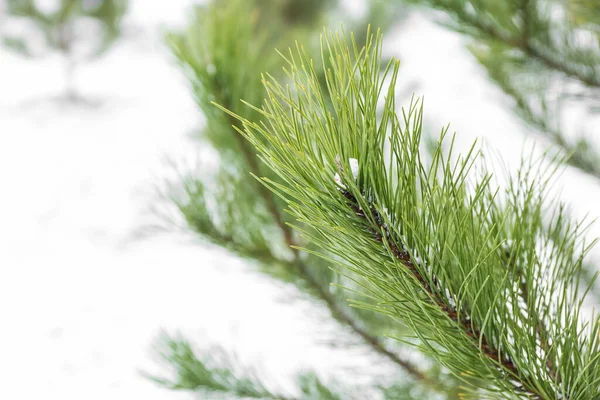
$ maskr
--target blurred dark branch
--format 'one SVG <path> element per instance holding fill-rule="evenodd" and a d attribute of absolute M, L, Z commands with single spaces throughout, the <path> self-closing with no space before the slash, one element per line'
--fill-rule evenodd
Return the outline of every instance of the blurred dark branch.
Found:
<path fill-rule="evenodd" d="M 521 30 L 522 38 L 523 42 L 528 43 L 529 41 L 531 26 L 531 13 L 530 6 L 531 8 L 530 0 L 521 0 L 519 7 L 520 8 L 519 12 L 521 17 Z"/>
<path fill-rule="evenodd" d="M 284 236 L 284 240 L 287 246 L 290 247 L 294 245 L 291 231 L 285 222 L 280 212 L 275 200 L 275 196 L 268 188 L 263 185 L 259 185 L 261 196 L 265 202 L 268 210 L 277 225 L 281 230 Z M 237 141 L 245 159 L 252 173 L 257 176 L 260 176 L 260 170 L 256 155 L 254 154 L 253 149 L 243 137 L 236 131 L 233 134 Z M 237 119 L 228 114 L 228 120 L 231 125 L 237 127 L 238 129 L 242 129 Z"/>

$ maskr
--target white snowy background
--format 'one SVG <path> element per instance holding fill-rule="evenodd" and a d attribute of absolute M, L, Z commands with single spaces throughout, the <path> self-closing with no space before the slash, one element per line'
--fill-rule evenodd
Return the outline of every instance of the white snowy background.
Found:
<path fill-rule="evenodd" d="M 76 86 L 83 95 L 98 102 L 96 107 L 65 105 L 52 100 L 64 87 L 61 59 L 56 54 L 30 60 L 1 49 L 0 54 L 0 399 L 188 399 L 191 395 L 163 390 L 142 377 L 140 371 L 161 371 L 151 356 L 151 343 L 161 330 L 184 332 L 202 348 L 218 343 L 236 351 L 242 360 L 261 366 L 261 372 L 288 388 L 290 376 L 299 369 L 312 367 L 327 377 L 365 361 L 364 357 L 348 360 L 346 352 L 329 348 L 321 342 L 331 338 L 330 327 L 323 327 L 319 315 L 325 312 L 305 300 L 291 304 L 288 298 L 297 291 L 254 273 L 246 264 L 221 251 L 210 249 L 184 235 L 164 233 L 140 239 L 135 235 L 150 219 L 147 211 L 160 178 L 172 172 L 165 160 L 194 160 L 201 152 L 188 136 L 202 121 L 186 83 L 161 41 L 161 29 L 183 25 L 190 1 L 133 0 L 125 22 L 128 34 L 102 58 L 77 69 Z M 485 137 L 489 147 L 513 163 L 520 158 L 528 129 L 511 113 L 509 100 L 487 80 L 483 71 L 464 49 L 464 39 L 436 25 L 428 15 L 416 13 L 387 36 L 386 52 L 402 58 L 401 82 L 425 97 L 427 124 L 440 128 L 447 123 L 458 133 L 461 145 Z M 568 169 L 557 186 L 579 215 L 599 216 L 600 187 L 592 178 Z M 347 0 L 351 12 L 360 12 L 360 4 Z M 600 233 L 597 224 L 591 234 Z"/>

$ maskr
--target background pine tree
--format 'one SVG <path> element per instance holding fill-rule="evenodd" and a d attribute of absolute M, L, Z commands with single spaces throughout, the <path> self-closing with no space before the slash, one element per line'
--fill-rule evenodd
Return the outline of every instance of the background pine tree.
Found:
<path fill-rule="evenodd" d="M 100 56 L 105 52 L 119 35 L 121 30 L 121 20 L 127 9 L 127 0 L 58 0 L 55 9 L 51 10 L 42 9 L 34 0 L 7 0 L 5 7 L 8 20 L 13 19 L 27 20 L 31 22 L 30 26 L 35 27 L 38 31 L 12 32 L 4 27 L 1 33 L 5 45 L 10 48 L 26 56 L 33 57 L 42 55 L 45 50 L 57 51 L 65 58 L 65 99 L 73 101 L 79 98 L 73 83 L 73 77 L 77 63 L 92 59 Z M 48 49 L 39 49 L 36 34 L 41 34 Z M 81 47 L 88 48 L 82 52 Z"/>

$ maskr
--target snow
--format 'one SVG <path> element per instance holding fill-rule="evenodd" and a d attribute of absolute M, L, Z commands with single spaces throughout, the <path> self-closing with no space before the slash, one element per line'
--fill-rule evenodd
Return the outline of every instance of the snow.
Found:
<path fill-rule="evenodd" d="M 315 317 L 325 312 L 302 299 L 289 306 L 290 286 L 276 285 L 227 253 L 201 245 L 184 235 L 169 233 L 140 238 L 135 234 L 151 220 L 146 212 L 159 177 L 171 172 L 164 159 L 193 162 L 199 154 L 187 136 L 201 122 L 186 83 L 161 43 L 156 27 L 184 22 L 186 2 L 134 2 L 127 23 L 139 29 L 100 59 L 77 70 L 76 86 L 93 105 L 68 105 L 52 99 L 62 88 L 62 60 L 54 56 L 31 60 L 0 50 L 0 180 L 2 187 L 0 214 L 0 313 L 3 323 L 0 332 L 0 399 L 163 399 L 190 398 L 189 394 L 164 391 L 140 376 L 140 371 L 159 371 L 151 356 L 151 343 L 161 330 L 187 332 L 203 348 L 218 342 L 239 352 L 242 359 L 256 362 L 281 385 L 299 368 L 313 366 L 325 374 L 364 363 L 363 354 L 354 361 L 318 342 L 331 336 L 331 328 Z M 451 122 L 462 143 L 485 134 L 493 148 L 511 159 L 520 158 L 524 128 L 502 102 L 502 97 L 464 50 L 458 35 L 449 33 L 417 15 L 391 36 L 386 47 L 403 59 L 400 79 L 426 98 L 425 108 L 432 127 Z M 597 183 L 579 173 L 568 171 L 563 179 L 565 198 L 576 203 L 575 210 L 596 213 L 595 201 L 600 195 Z"/>

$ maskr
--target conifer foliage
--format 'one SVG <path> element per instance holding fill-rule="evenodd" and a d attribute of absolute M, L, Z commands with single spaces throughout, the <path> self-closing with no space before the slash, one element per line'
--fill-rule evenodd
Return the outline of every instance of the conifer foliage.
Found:
<path fill-rule="evenodd" d="M 585 241 L 586 223 L 572 223 L 560 201 L 549 198 L 548 189 L 556 170 L 553 158 L 525 160 L 514 178 L 499 184 L 475 144 L 462 155 L 455 154 L 453 137 L 443 128 L 434 150 L 427 156 L 422 130 L 423 102 L 416 98 L 401 112 L 395 100 L 395 87 L 399 74 L 399 61 L 382 62 L 382 33 L 359 35 L 325 31 L 316 50 L 314 33 L 303 24 L 286 31 L 272 30 L 286 25 L 287 13 L 275 17 L 250 2 L 230 0 L 199 9 L 186 33 L 169 35 L 169 43 L 191 82 L 196 100 L 207 118 L 202 137 L 217 151 L 221 161 L 215 178 L 191 174 L 184 179 L 183 192 L 171 196 L 188 225 L 207 241 L 243 257 L 265 274 L 295 285 L 329 313 L 346 335 L 389 364 L 391 380 L 371 388 L 357 388 L 347 382 L 332 384 L 307 371 L 298 378 L 295 394 L 273 389 L 248 367 L 241 367 L 228 351 L 198 352 L 187 338 L 166 336 L 158 341 L 157 347 L 172 376 L 151 378 L 164 386 L 215 395 L 271 399 L 328 399 L 381 398 L 385 399 L 474 398 L 596 399 L 600 390 L 600 320 L 581 308 L 588 287 L 579 283 L 584 257 L 593 243 Z M 272 47 L 292 49 L 277 54 Z"/>

